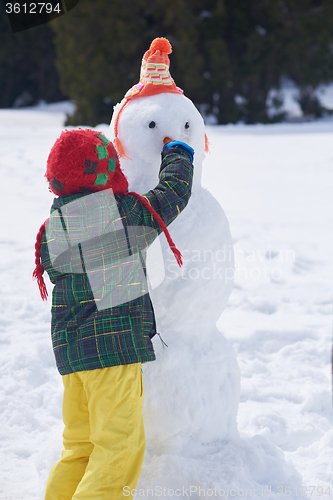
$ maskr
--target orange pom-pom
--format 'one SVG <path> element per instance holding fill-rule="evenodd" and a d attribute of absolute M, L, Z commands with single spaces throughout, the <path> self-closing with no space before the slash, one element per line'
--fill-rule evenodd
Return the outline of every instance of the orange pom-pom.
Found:
<path fill-rule="evenodd" d="M 172 47 L 169 41 L 165 38 L 155 38 L 152 42 L 150 48 L 150 52 L 153 53 L 157 51 L 163 52 L 169 54 L 172 52 Z"/>

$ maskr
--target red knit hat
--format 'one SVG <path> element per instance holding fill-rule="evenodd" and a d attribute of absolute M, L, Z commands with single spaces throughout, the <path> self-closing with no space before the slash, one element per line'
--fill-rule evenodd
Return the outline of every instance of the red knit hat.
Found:
<path fill-rule="evenodd" d="M 165 38 L 155 38 L 151 44 L 150 48 L 144 55 L 142 61 L 139 83 L 135 85 L 126 93 L 124 102 L 117 115 L 114 125 L 115 141 L 115 146 L 121 158 L 126 156 L 123 147 L 118 137 L 118 123 L 121 112 L 128 103 L 135 98 L 141 97 L 145 97 L 167 92 L 170 93 L 183 94 L 183 90 L 177 87 L 169 72 L 169 67 L 170 63 L 168 55 L 173 51 L 170 42 Z"/>
<path fill-rule="evenodd" d="M 79 129 L 77 130 L 64 131 L 57 140 L 52 148 L 47 161 L 47 167 L 45 176 L 49 183 L 50 190 L 57 195 L 72 194 L 83 192 L 94 192 L 106 189 L 111 188 L 115 194 L 125 193 L 128 188 L 128 181 L 121 170 L 119 160 L 113 144 L 100 132 L 95 131 L 88 129 Z"/>

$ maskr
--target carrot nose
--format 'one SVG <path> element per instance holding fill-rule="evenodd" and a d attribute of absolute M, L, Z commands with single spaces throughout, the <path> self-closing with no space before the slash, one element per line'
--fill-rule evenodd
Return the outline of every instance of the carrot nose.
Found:
<path fill-rule="evenodd" d="M 165 145 L 166 144 L 173 141 L 171 140 L 173 139 L 168 138 L 170 137 L 165 137 L 163 141 Z"/>

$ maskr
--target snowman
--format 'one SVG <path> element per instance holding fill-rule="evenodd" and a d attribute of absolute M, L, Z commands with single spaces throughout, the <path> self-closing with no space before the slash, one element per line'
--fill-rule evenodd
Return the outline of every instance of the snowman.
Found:
<path fill-rule="evenodd" d="M 162 147 L 167 139 L 182 141 L 194 149 L 194 178 L 191 198 L 186 208 L 169 228 L 172 237 L 183 256 L 183 267 L 179 268 L 166 242 L 161 237 L 152 245 L 148 260 L 148 275 L 150 282 L 150 292 L 156 316 L 157 328 L 168 347 L 164 347 L 157 337 L 154 343 L 157 360 L 144 365 L 145 394 L 144 417 L 148 451 L 153 442 L 160 453 L 175 452 L 197 453 L 198 445 L 204 446 L 238 436 L 236 418 L 239 399 L 239 369 L 233 350 L 215 325 L 226 305 L 233 286 L 233 250 L 228 221 L 220 205 L 201 184 L 202 166 L 208 144 L 203 119 L 194 105 L 175 84 L 169 72 L 170 43 L 164 38 L 156 38 L 143 57 L 140 82 L 129 90 L 122 102 L 115 106 L 109 134 L 114 141 L 121 159 L 121 166 L 128 178 L 130 189 L 142 194 L 157 186 Z"/>

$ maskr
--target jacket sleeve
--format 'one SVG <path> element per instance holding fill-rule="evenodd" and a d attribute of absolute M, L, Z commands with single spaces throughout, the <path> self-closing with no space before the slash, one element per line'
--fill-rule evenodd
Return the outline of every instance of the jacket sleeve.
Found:
<path fill-rule="evenodd" d="M 193 166 L 188 154 L 177 148 L 170 148 L 163 156 L 159 174 L 159 184 L 143 196 L 161 217 L 167 226 L 175 219 L 186 206 L 190 198 L 193 178 Z M 131 220 L 134 225 L 142 225 L 155 228 L 160 234 L 161 230 L 159 225 L 147 208 L 138 200 L 133 196 L 130 195 L 126 197 L 126 202 L 131 204 Z"/>

